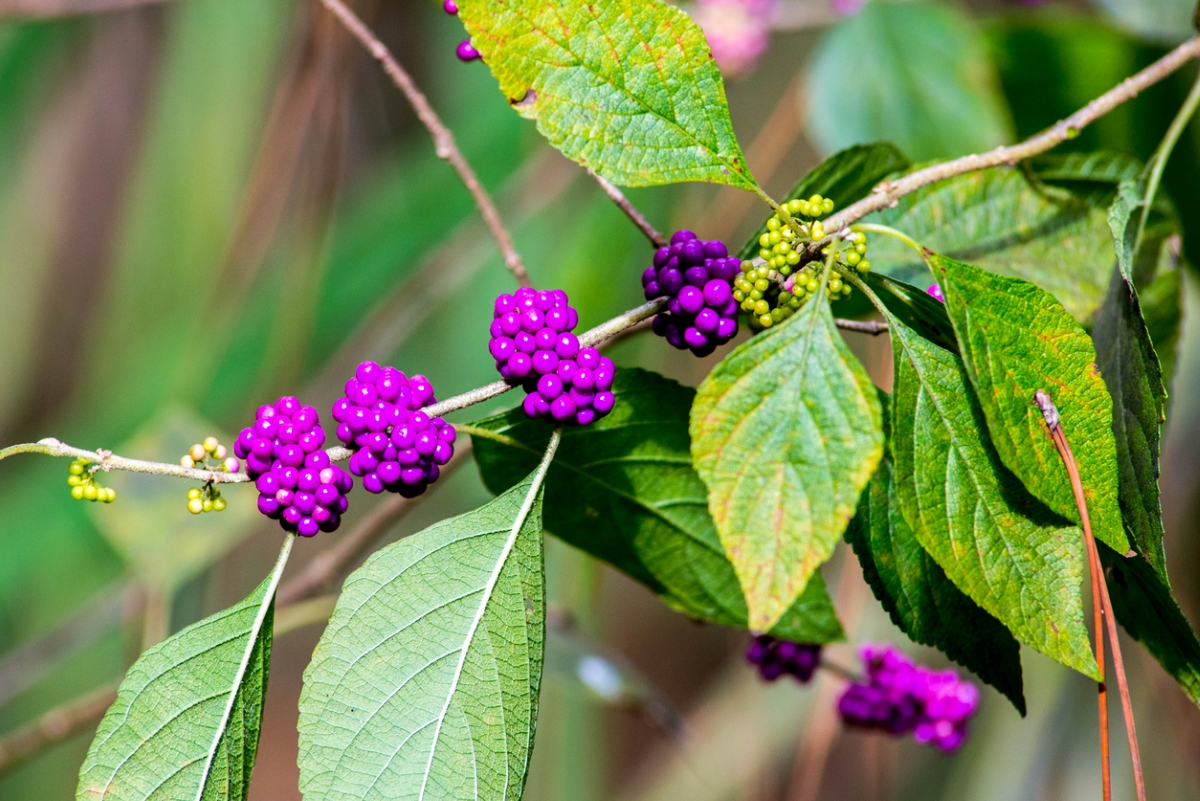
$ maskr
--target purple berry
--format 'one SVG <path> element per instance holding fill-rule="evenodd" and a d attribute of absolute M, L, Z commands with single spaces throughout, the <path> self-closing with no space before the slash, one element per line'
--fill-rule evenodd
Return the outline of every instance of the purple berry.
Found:
<path fill-rule="evenodd" d="M 738 304 L 733 295 L 732 283 L 740 271 L 740 260 L 729 257 L 727 247 L 722 242 L 699 240 L 692 231 L 678 231 L 672 237 L 670 247 L 655 252 L 653 265 L 644 271 L 641 278 L 647 300 L 663 297 L 667 299 L 667 311 L 657 316 L 653 325 L 655 333 L 665 338 L 673 347 L 692 350 L 698 356 L 706 355 L 735 336 L 737 331 Z"/>
<path fill-rule="evenodd" d="M 460 43 L 456 49 L 456 55 L 462 62 L 469 62 L 481 58 L 481 55 L 468 39 Z"/>

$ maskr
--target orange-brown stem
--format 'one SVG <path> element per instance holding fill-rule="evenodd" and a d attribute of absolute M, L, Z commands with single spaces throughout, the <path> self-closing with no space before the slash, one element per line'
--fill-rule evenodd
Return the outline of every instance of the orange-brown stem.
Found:
<path fill-rule="evenodd" d="M 1097 662 L 1101 676 L 1099 687 L 1100 702 L 1100 718 L 1104 797 L 1108 801 L 1111 791 L 1108 739 L 1106 687 L 1104 681 L 1103 635 L 1106 626 L 1112 651 L 1133 770 L 1138 801 L 1146 801 L 1145 788 L 1135 724 L 1112 606 L 1091 525 L 1085 497 L 1076 462 L 1061 423 L 1058 411 L 1048 394 L 1041 390 L 1035 394 L 1034 403 L 1042 410 L 1051 437 L 1068 472 L 1081 521 L 1087 550 L 1092 587 Z"/>

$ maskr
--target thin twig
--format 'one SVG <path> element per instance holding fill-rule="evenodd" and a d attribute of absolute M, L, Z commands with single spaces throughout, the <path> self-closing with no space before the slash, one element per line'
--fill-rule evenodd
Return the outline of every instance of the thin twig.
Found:
<path fill-rule="evenodd" d="M 834 322 L 838 328 L 873 335 L 879 335 L 888 332 L 889 328 L 887 322 L 875 321 L 858 321 L 839 318 L 836 318 Z"/>
<path fill-rule="evenodd" d="M 368 51 L 381 65 L 387 74 L 412 105 L 419 119 L 432 135 L 437 155 L 451 164 L 473 197 L 486 224 L 501 251 L 505 264 L 521 286 L 532 286 L 532 282 L 492 200 L 457 146 L 451 132 L 443 123 L 413 80 L 387 48 L 342 0 L 319 0 Z"/>
<path fill-rule="evenodd" d="M 626 197 L 618 188 L 591 170 L 587 170 L 607 195 L 626 215 L 639 229 L 656 248 L 665 247 L 668 243 L 666 237 L 656 229 L 648 220 Z"/>
<path fill-rule="evenodd" d="M 870 213 L 897 204 L 900 198 L 927 185 L 962 174 L 1002 165 L 1012 165 L 1047 151 L 1063 142 L 1076 137 L 1084 127 L 1168 76 L 1200 54 L 1200 37 L 1193 37 L 1160 59 L 1041 133 L 1012 146 L 1002 146 L 986 153 L 969 155 L 921 169 L 893 181 L 885 181 L 875 187 L 869 196 L 832 215 L 824 221 L 825 231 L 836 232 Z M 827 242 L 823 240 L 808 246 L 807 260 L 814 259 Z"/>
<path fill-rule="evenodd" d="M 1143 773 L 1132 708 L 1113 610 L 1091 525 L 1082 485 L 1074 456 L 1062 427 L 1059 413 L 1049 394 L 1039 388 L 1034 396 L 1033 402 L 1042 412 L 1050 435 L 1068 472 L 1083 528 L 1093 585 L 1093 603 L 1101 607 L 1103 615 L 1096 611 L 1097 658 L 1101 674 L 1101 693 L 1104 693 L 1103 674 L 1103 648 L 1101 644 L 1104 627 L 1102 620 L 1106 617 L 1108 633 L 1121 700 L 1138 801 L 1146 799 Z M 1107 708 L 1102 704 L 1101 729 L 1102 754 L 1106 774 L 1108 761 L 1107 746 Z M 1107 800 L 1109 784 L 1106 776 L 1105 787 Z"/>
<path fill-rule="evenodd" d="M 0 739 L 0 776 L 2 776 L 44 749 L 73 735 L 98 721 L 116 699 L 118 683 L 114 682 L 63 704 L 48 711 L 35 720 L 17 729 Z"/>

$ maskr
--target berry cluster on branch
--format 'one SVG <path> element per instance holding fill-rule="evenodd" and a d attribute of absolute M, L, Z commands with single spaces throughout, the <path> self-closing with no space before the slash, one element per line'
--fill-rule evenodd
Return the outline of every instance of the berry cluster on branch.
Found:
<path fill-rule="evenodd" d="M 74 499 L 96 502 L 111 503 L 116 499 L 116 491 L 110 487 L 104 487 L 98 484 L 95 479 L 95 470 L 91 469 L 92 461 L 78 457 L 71 464 L 69 468 L 68 484 L 71 488 L 71 494 Z"/>
<path fill-rule="evenodd" d="M 646 300 L 667 297 L 667 310 L 654 318 L 653 331 L 677 349 L 689 349 L 697 356 L 708 356 L 719 345 L 728 342 L 738 331 L 737 304 L 733 296 L 732 283 L 740 267 L 739 260 L 728 256 L 728 250 L 722 242 L 700 240 L 693 231 L 679 230 L 672 234 L 669 245 L 658 249 L 654 254 L 653 265 L 644 271 L 641 279 Z"/>

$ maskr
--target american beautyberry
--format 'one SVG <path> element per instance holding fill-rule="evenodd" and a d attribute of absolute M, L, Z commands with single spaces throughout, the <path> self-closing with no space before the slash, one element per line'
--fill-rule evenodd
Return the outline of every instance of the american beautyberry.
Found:
<path fill-rule="evenodd" d="M 439 468 L 453 456 L 456 431 L 440 417 L 431 418 L 420 409 L 436 401 L 432 384 L 422 375 L 407 376 L 396 368 L 369 361 L 359 365 L 353 378 L 346 382 L 344 396 L 333 405 L 332 415 L 338 423 L 337 437 L 348 446 L 356 449 L 349 462 L 349 471 L 361 477 L 364 488 L 373 493 L 392 491 L 407 497 L 416 497 L 439 477 Z"/>
<path fill-rule="evenodd" d="M 656 251 L 652 265 L 641 275 L 646 300 L 668 297 L 668 309 L 655 317 L 652 329 L 677 349 L 689 349 L 698 356 L 707 356 L 719 345 L 729 341 L 737 332 L 737 302 L 733 296 L 733 280 L 738 275 L 740 264 L 736 258 L 730 258 L 724 244 L 716 240 L 702 241 L 691 231 L 681 230 L 673 233 L 669 245 Z"/>
<path fill-rule="evenodd" d="M 71 488 L 71 494 L 74 499 L 96 502 L 111 503 L 116 499 L 116 491 L 110 487 L 103 487 L 96 482 L 94 472 L 89 469 L 91 461 L 80 458 L 73 461 L 69 468 L 68 484 Z"/>
<path fill-rule="evenodd" d="M 295 397 L 285 396 L 272 405 L 264 405 L 258 409 L 255 424 L 242 430 L 234 446 L 235 455 L 246 460 L 246 470 L 259 491 L 258 510 L 279 522 L 285 530 L 309 537 L 320 531 L 331 532 L 337 528 L 348 505 L 346 495 L 354 487 L 351 477 L 339 467 L 330 463 L 328 455 L 322 448 L 326 439 L 316 409 L 310 406 L 302 406 Z"/>
<path fill-rule="evenodd" d="M 953 670 L 937 671 L 915 665 L 894 647 L 866 645 L 860 651 L 867 673 L 865 681 L 851 682 L 837 703 L 839 714 L 847 725 L 884 731 L 893 735 L 912 733 L 918 742 L 935 745 L 944 751 L 953 751 L 963 743 L 967 734 L 968 721 L 978 707 L 979 691 L 973 684 L 960 680 Z"/>
<path fill-rule="evenodd" d="M 777 639 L 768 635 L 759 635 L 752 640 L 746 652 L 746 657 L 749 662 L 756 665 L 762 678 L 767 681 L 774 681 L 786 674 L 794 677 L 802 683 L 809 682 L 820 663 L 822 647 L 819 645 L 800 643 Z"/>

